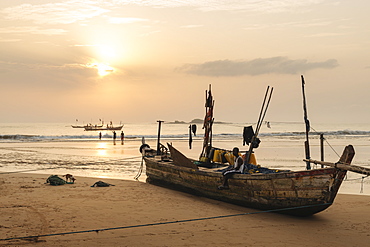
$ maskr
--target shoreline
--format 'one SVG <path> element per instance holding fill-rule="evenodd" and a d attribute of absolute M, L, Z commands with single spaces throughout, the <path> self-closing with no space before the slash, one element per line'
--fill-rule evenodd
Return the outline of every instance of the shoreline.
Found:
<path fill-rule="evenodd" d="M 71 170 L 58 168 L 56 169 L 47 169 L 31 171 L 22 171 L 0 172 L 0 177 L 3 175 L 21 174 L 40 175 L 44 176 L 46 180 L 46 178 L 51 175 L 56 175 L 61 176 L 69 173 L 69 174 L 73 173 L 74 177 L 79 177 L 104 180 L 105 179 L 116 180 L 133 181 L 137 181 L 141 182 L 146 183 L 145 164 L 144 162 L 144 168 L 141 174 L 138 179 L 135 179 L 137 172 L 130 174 L 122 174 L 118 176 L 106 176 L 97 174 L 93 175 L 90 174 L 86 175 L 80 172 L 75 173 L 71 172 Z M 370 196 L 370 189 L 368 184 L 370 182 L 366 180 L 362 186 L 360 182 L 355 182 L 350 180 L 348 181 L 344 180 L 339 190 L 338 194 L 349 195 L 366 196 Z"/>
<path fill-rule="evenodd" d="M 141 182 L 116 179 L 101 179 L 85 177 L 77 177 L 76 183 L 59 186 L 44 184 L 48 176 L 41 174 L 20 173 L 14 174 L 0 175 L 0 193 L 2 200 L 0 211 L 0 236 L 6 238 L 42 235 L 125 227 L 120 229 L 43 237 L 38 238 L 37 246 L 167 246 L 225 246 L 229 245 L 242 246 L 296 246 L 298 242 L 302 246 L 333 246 L 366 246 L 370 237 L 370 225 L 368 221 L 370 217 L 370 196 L 364 196 L 339 194 L 331 207 L 313 216 L 301 218 L 272 213 L 262 213 L 257 210 L 234 205 L 173 190 Z M 0 241 L 0 246 L 35 245 L 35 239 L 31 240 L 18 240 Z M 256 214 L 176 223 L 176 221 L 249 213 L 260 212 Z M 116 185 L 109 187 L 89 187 L 99 180 Z M 171 224 L 162 224 L 166 222 L 175 222 Z"/>
<path fill-rule="evenodd" d="M 72 174 L 76 176 L 106 179 L 110 178 L 115 179 L 124 179 L 133 181 L 141 166 L 141 155 L 138 151 L 142 141 L 138 139 L 136 140 L 127 140 L 122 146 L 119 142 L 115 146 L 112 141 L 76 142 L 56 142 L 51 149 L 48 142 L 36 143 L 12 143 L 4 144 L 0 150 L 3 155 L 0 160 L 0 174 L 24 172 L 47 174 Z M 303 154 L 300 146 L 279 142 L 272 145 L 266 145 L 260 148 L 256 151 L 258 163 L 265 167 L 298 171 L 305 170 L 305 164 L 302 160 Z M 365 176 L 348 171 L 347 176 L 338 192 L 341 194 L 370 195 L 370 178 L 361 179 Z M 192 149 L 189 149 L 189 145 L 187 140 L 180 140 L 162 139 L 162 143 L 171 142 L 188 157 L 198 159 L 202 143 L 200 140 L 194 140 Z M 215 140 L 215 145 L 225 147 L 241 146 L 239 142 L 228 140 Z M 148 144 L 154 149 L 157 145 L 155 140 L 148 140 Z M 145 164 L 144 170 L 139 180 L 145 182 Z M 338 159 L 328 157 L 326 160 L 333 161 Z M 355 159 L 359 156 L 355 155 Z"/>

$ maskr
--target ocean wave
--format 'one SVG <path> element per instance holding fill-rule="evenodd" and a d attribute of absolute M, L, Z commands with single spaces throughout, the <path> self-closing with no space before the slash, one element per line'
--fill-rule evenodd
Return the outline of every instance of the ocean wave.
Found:
<path fill-rule="evenodd" d="M 32 139 L 39 138 L 39 136 L 35 135 L 0 135 L 0 139 L 5 140 L 17 140 L 28 139 Z"/>
<path fill-rule="evenodd" d="M 78 141 L 86 140 L 86 141 L 98 139 L 98 135 L 85 134 L 77 135 L 36 135 L 18 134 L 13 135 L 0 135 L 0 142 L 27 141 Z M 363 137 L 370 136 L 370 131 L 352 130 L 336 130 L 338 131 L 309 132 L 309 136 L 317 136 L 322 133 L 325 136 L 329 136 L 332 138 L 342 138 L 347 136 L 354 137 Z M 259 133 L 259 138 L 268 137 L 273 137 L 291 138 L 304 137 L 306 132 L 300 131 L 293 131 L 291 132 L 269 132 Z M 214 133 L 212 138 L 219 139 L 235 139 L 242 138 L 242 133 Z M 181 134 L 172 133 L 168 134 L 162 134 L 160 138 L 165 139 L 188 139 L 190 135 L 186 134 Z M 156 139 L 157 135 L 147 135 L 125 135 L 125 139 L 135 139 L 143 137 L 147 139 Z M 107 133 L 102 136 L 102 139 L 113 139 L 113 134 Z M 194 139 L 203 139 L 203 133 L 199 133 L 198 135 L 191 137 Z M 117 140 L 121 139 L 119 133 L 117 136 Z"/>

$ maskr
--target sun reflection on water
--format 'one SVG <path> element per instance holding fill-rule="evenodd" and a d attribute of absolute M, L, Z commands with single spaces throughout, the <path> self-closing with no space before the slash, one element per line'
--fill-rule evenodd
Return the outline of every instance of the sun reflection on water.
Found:
<path fill-rule="evenodd" d="M 97 146 L 97 155 L 100 156 L 106 156 L 107 154 L 107 144 L 105 143 L 98 143 Z"/>

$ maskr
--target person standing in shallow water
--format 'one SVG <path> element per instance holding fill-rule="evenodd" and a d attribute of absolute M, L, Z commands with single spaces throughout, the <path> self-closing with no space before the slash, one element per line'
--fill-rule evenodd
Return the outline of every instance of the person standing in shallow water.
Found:
<path fill-rule="evenodd" d="M 115 146 L 116 144 L 116 133 L 117 132 L 113 131 L 113 142 Z"/>
<path fill-rule="evenodd" d="M 234 165 L 231 169 L 227 169 L 227 170 L 223 172 L 223 177 L 224 180 L 222 185 L 217 188 L 221 190 L 224 189 L 229 189 L 228 180 L 229 179 L 236 173 L 242 173 L 244 168 L 244 163 L 243 159 L 239 154 L 239 148 L 235 147 L 233 149 L 234 161 Z"/>
<path fill-rule="evenodd" d="M 121 145 L 125 144 L 124 143 L 124 134 L 122 130 L 121 132 Z"/>

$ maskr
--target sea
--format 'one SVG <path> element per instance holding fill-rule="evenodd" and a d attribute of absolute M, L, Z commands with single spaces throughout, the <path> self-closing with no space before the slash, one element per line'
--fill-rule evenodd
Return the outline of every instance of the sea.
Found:
<path fill-rule="evenodd" d="M 156 149 L 158 141 L 162 144 L 170 143 L 188 157 L 198 159 L 202 149 L 204 131 L 201 123 L 189 123 L 176 121 L 159 123 L 125 123 L 122 131 L 125 137 L 121 141 L 121 131 L 116 131 L 117 137 L 114 141 L 112 131 L 86 131 L 82 128 L 72 128 L 73 123 L 0 123 L 0 175 L 4 176 L 14 173 L 32 173 L 45 174 L 45 181 L 49 175 L 59 175 L 72 174 L 76 177 L 80 176 L 91 177 L 101 180 L 106 178 L 113 179 L 137 180 L 145 182 L 145 164 L 139 151 L 141 144 L 146 143 L 152 148 Z M 306 170 L 304 143 L 306 139 L 305 132 L 305 126 L 303 122 L 270 122 L 262 124 L 258 136 L 261 142 L 258 148 L 254 150 L 258 164 L 264 167 L 279 169 Z M 370 124 L 320 124 L 312 125 L 309 134 L 311 159 L 321 160 L 320 134 L 324 136 L 323 155 L 326 162 L 337 162 L 345 146 L 350 144 L 354 146 L 356 154 L 351 164 L 370 168 Z M 243 127 L 250 126 L 256 128 L 256 123 L 237 123 L 215 122 L 213 126 L 212 146 L 231 150 L 236 147 L 243 151 L 248 150 L 248 146 L 243 146 Z M 348 172 L 339 193 L 347 194 L 370 195 L 370 177 L 352 172 Z M 190 143 L 190 125 L 196 125 L 196 132 L 191 134 L 192 141 Z M 313 168 L 320 166 L 311 164 Z"/>

